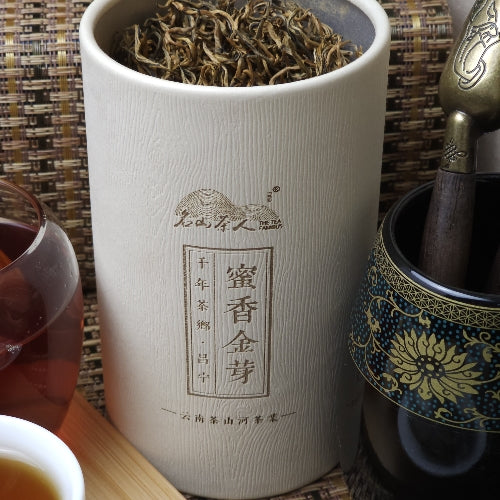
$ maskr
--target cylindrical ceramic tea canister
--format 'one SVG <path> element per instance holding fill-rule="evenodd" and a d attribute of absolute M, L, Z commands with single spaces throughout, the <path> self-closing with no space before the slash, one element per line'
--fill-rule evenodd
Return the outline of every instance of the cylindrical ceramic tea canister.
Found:
<path fill-rule="evenodd" d="M 343 37 L 363 47 L 363 55 L 346 66 L 328 74 L 293 83 L 243 88 L 208 87 L 171 82 L 141 74 L 116 63 L 109 55 L 115 31 L 154 13 L 155 0 L 95 0 L 85 12 L 80 27 L 95 257 L 108 415 L 121 432 L 181 491 L 206 497 L 244 498 L 269 496 L 299 487 L 330 471 L 338 462 L 335 429 L 337 375 L 351 304 L 376 229 L 390 34 L 386 13 L 375 0 L 301 1 Z"/>

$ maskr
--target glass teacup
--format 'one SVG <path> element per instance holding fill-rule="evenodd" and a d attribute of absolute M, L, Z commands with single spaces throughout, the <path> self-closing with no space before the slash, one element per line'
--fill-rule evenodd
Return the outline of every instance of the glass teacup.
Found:
<path fill-rule="evenodd" d="M 69 239 L 48 208 L 27 192 L 14 184 L 0 179 L 0 413 L 25 419 L 38 424 L 52 431 L 56 431 L 62 423 L 75 389 L 79 371 L 83 331 L 83 299 L 77 260 Z"/>

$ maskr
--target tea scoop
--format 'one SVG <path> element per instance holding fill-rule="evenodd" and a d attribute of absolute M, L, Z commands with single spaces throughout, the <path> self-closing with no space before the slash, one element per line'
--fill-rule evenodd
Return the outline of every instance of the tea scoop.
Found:
<path fill-rule="evenodd" d="M 463 287 L 467 270 L 470 250 L 475 194 L 476 144 L 480 135 L 500 128 L 500 25 L 494 1 L 477 0 L 470 13 L 445 65 L 439 84 L 439 99 L 447 118 L 441 162 L 438 169 L 425 223 L 421 245 L 419 267 L 432 278 L 448 286 Z"/>

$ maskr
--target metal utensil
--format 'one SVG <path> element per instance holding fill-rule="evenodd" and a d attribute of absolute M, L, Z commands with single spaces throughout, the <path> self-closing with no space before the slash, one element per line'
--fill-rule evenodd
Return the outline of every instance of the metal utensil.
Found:
<path fill-rule="evenodd" d="M 475 152 L 477 140 L 480 135 L 500 128 L 500 0 L 477 0 L 471 10 L 461 33 L 450 54 L 440 79 L 439 95 L 442 108 L 448 115 L 441 163 L 438 170 L 425 224 L 420 255 L 419 267 L 434 279 L 448 286 L 463 287 L 468 265 L 472 228 L 475 191 Z"/>

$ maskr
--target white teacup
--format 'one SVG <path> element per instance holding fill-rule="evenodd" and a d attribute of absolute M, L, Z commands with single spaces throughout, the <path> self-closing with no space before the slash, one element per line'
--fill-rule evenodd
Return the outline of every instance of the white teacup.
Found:
<path fill-rule="evenodd" d="M 57 492 L 62 500 L 85 500 L 85 495 L 83 474 L 77 459 L 67 445 L 53 433 L 40 426 L 25 420 L 0 414 L 0 458 L 6 458 L 20 461 L 39 468 L 49 481 L 54 485 Z"/>

